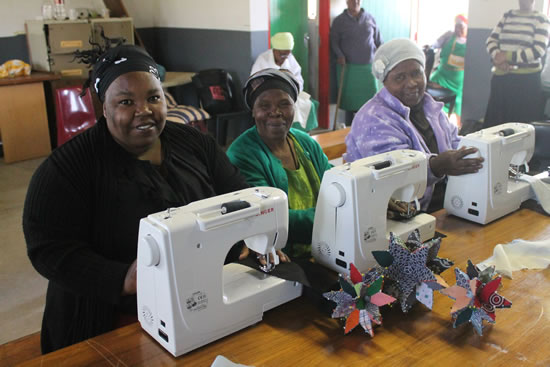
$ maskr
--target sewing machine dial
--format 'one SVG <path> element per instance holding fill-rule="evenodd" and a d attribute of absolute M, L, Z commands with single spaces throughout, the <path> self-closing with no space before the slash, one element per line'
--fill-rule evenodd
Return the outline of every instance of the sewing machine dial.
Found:
<path fill-rule="evenodd" d="M 334 207 L 339 207 L 343 206 L 346 200 L 346 194 L 344 188 L 339 183 L 335 182 L 333 182 L 329 187 L 328 185 L 327 193 L 327 197 L 330 204 Z"/>
<path fill-rule="evenodd" d="M 141 258 L 145 266 L 155 266 L 159 264 L 160 260 L 160 251 L 157 243 L 151 235 L 144 236 L 144 242 L 145 246 L 142 246 L 141 249 L 143 252 Z"/>

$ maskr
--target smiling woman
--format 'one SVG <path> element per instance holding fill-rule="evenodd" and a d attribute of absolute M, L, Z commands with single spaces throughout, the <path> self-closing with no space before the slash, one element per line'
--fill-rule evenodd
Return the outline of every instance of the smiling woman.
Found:
<path fill-rule="evenodd" d="M 134 46 L 119 46 L 97 56 L 92 75 L 93 87 L 103 105 L 104 116 L 91 128 L 61 146 L 37 169 L 30 183 L 24 208 L 23 225 L 29 258 L 38 272 L 49 280 L 41 333 L 42 352 L 46 353 L 97 335 L 136 320 L 136 261 L 139 220 L 147 215 L 202 199 L 249 187 L 213 139 L 189 126 L 166 121 L 166 104 L 155 62 L 144 50 Z"/>
<path fill-rule="evenodd" d="M 442 208 L 445 189 L 445 175 L 458 175 L 476 172 L 481 168 L 483 158 L 463 158 L 468 155 L 477 152 L 475 148 L 455 150 L 459 142 L 456 126 L 451 124 L 442 109 L 443 105 L 434 101 L 430 95 L 425 93 L 426 81 L 424 71 L 425 57 L 421 49 L 409 39 L 395 39 L 381 46 L 375 53 L 373 67 L 373 74 L 385 87 L 360 109 L 353 121 L 352 128 L 346 139 L 347 152 L 343 158 L 350 162 L 358 159 L 390 151 L 402 149 L 411 149 L 424 152 L 429 159 L 427 178 L 427 189 L 420 201 L 422 210 L 430 212 Z"/>
<path fill-rule="evenodd" d="M 156 155 L 160 155 L 160 142 L 158 138 L 164 128 L 167 110 L 162 88 L 158 80 L 151 73 L 138 71 L 120 75 L 110 86 L 105 96 L 105 101 L 103 105 L 103 112 L 107 122 L 107 126 L 114 140 L 128 151 L 138 156 L 148 153 L 151 149 L 155 151 Z"/>
<path fill-rule="evenodd" d="M 325 171 L 331 167 L 319 144 L 306 133 L 291 127 L 293 120 L 299 84 L 290 73 L 275 69 L 266 69 L 253 74 L 247 81 L 244 90 L 245 102 L 252 111 L 255 125 L 237 138 L 226 152 L 232 162 L 239 168 L 251 186 L 268 186 L 280 188 L 288 194 L 289 206 L 289 233 L 287 245 L 284 250 L 292 258 L 309 258 L 315 208 L 321 180 Z"/>

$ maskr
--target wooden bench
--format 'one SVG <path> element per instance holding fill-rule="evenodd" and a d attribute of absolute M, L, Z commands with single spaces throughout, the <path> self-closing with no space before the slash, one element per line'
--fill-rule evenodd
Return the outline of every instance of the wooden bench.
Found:
<path fill-rule="evenodd" d="M 342 129 L 318 134 L 311 137 L 318 142 L 329 160 L 340 158 L 346 151 L 345 138 L 349 132 L 351 128 L 349 127 Z"/>

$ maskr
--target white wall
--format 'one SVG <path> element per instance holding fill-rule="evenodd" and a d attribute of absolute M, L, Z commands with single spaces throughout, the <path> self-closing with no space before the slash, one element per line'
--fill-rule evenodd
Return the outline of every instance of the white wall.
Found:
<path fill-rule="evenodd" d="M 133 19 L 134 24 L 136 28 L 151 28 L 156 26 L 156 22 L 158 15 L 160 5 L 160 1 L 156 0 L 125 0 L 123 3 L 128 13 Z"/>
<path fill-rule="evenodd" d="M 268 10 L 269 0 L 124 0 L 123 2 L 130 16 L 134 18 L 134 23 L 137 28 L 166 27 L 227 30 L 246 31 L 264 31 L 268 29 Z M 2 0 L 0 18 L 0 37 L 8 37 L 24 33 L 24 23 L 26 19 L 34 19 L 41 16 L 41 7 L 44 0 Z M 102 0 L 65 0 L 67 9 L 81 7 L 85 8 L 100 9 L 103 4 Z"/>
<path fill-rule="evenodd" d="M 158 17 L 155 22 L 155 26 L 164 27 L 226 30 L 247 31 L 267 30 L 268 23 L 267 0 L 211 0 L 207 1 L 187 0 L 162 0 L 162 4 L 159 8 Z"/>
<path fill-rule="evenodd" d="M 193 0 L 126 0 L 124 3 L 129 13 L 134 19 L 137 28 L 152 27 L 165 27 L 245 31 L 264 31 L 268 29 L 268 12 L 269 0 L 211 0 L 207 1 Z"/>
<path fill-rule="evenodd" d="M 0 17 L 0 37 L 10 37 L 19 34 L 25 34 L 24 24 L 26 19 L 34 19 L 41 16 L 41 8 L 44 0 L 2 0 L 0 3 L 1 8 Z M 103 0 L 65 0 L 67 10 L 71 8 L 89 8 L 97 10 L 101 9 L 103 6 Z"/>
<path fill-rule="evenodd" d="M 511 9 L 519 9 L 519 0 L 470 0 L 469 15 L 469 28 L 488 28 L 493 29 L 497 24 L 505 12 Z M 544 0 L 535 0 L 535 9 L 542 12 L 544 5 Z"/>

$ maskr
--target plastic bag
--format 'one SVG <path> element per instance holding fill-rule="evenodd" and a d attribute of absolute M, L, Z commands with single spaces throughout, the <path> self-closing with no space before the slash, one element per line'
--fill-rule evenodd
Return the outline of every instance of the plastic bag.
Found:
<path fill-rule="evenodd" d="M 0 65 L 0 78 L 11 78 L 21 76 L 29 76 L 31 73 L 31 66 L 21 60 L 13 59 L 15 60 L 10 60 L 5 62 L 4 64 Z"/>

